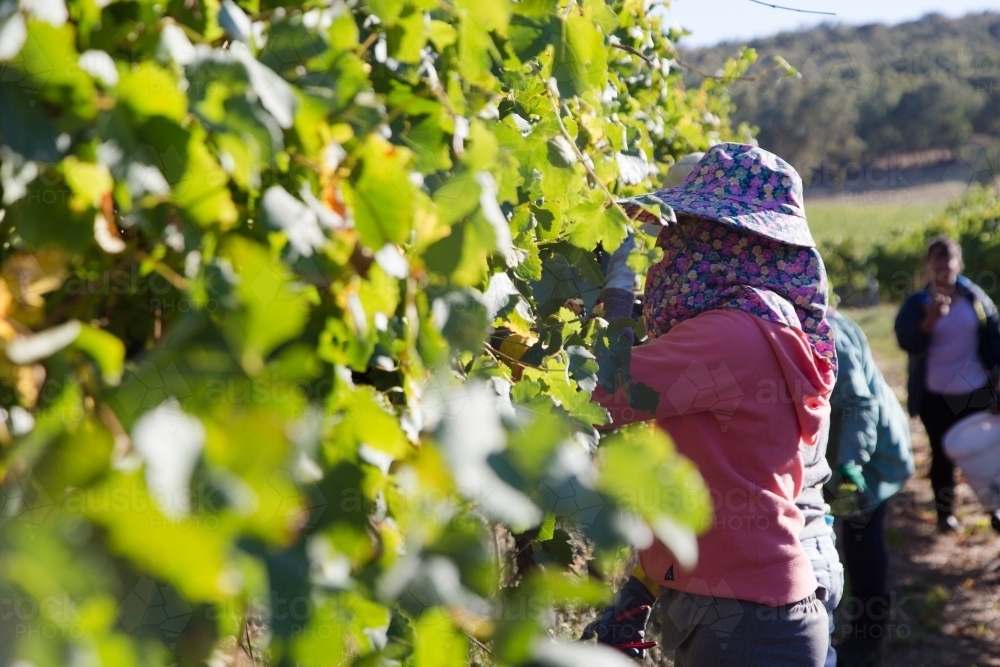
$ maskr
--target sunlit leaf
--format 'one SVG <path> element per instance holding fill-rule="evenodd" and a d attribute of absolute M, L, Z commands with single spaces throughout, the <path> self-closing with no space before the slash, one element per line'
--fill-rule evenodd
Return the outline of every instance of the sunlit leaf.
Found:
<path fill-rule="evenodd" d="M 366 141 L 361 152 L 363 164 L 360 176 L 354 185 L 351 195 L 356 225 L 362 240 L 368 247 L 379 249 L 387 243 L 400 243 L 404 241 L 412 223 L 411 207 L 414 198 L 413 187 L 409 180 L 408 162 L 409 154 L 407 150 L 395 147 L 377 135 L 371 135 Z"/>
<path fill-rule="evenodd" d="M 691 568 L 697 563 L 698 553 L 695 534 L 709 528 L 712 504 L 703 481 L 691 462 L 677 454 L 667 435 L 659 429 L 641 429 L 614 437 L 602 444 L 601 488 L 613 496 L 626 508 L 641 516 L 648 522 L 654 533 L 674 554 L 684 567 Z M 647 463 L 637 470 L 631 462 L 643 459 Z"/>
<path fill-rule="evenodd" d="M 151 62 L 145 61 L 128 70 L 121 76 L 118 88 L 118 93 L 122 101 L 127 104 L 133 113 L 140 117 L 159 115 L 175 120 L 182 120 L 187 111 L 187 99 L 179 89 L 175 78 L 167 71 Z"/>
<path fill-rule="evenodd" d="M 237 288 L 246 312 L 246 320 L 238 324 L 235 320 L 229 332 L 233 339 L 240 342 L 245 358 L 251 369 L 259 369 L 260 359 L 277 345 L 298 333 L 306 321 L 312 299 L 312 292 L 303 286 L 294 284 L 286 268 L 263 248 L 247 240 L 232 238 L 225 249 L 241 281 Z"/>

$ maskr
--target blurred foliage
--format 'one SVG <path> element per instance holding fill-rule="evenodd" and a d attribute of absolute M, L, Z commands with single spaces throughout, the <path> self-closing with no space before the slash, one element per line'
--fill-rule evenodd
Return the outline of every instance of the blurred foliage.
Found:
<path fill-rule="evenodd" d="M 807 184 L 837 186 L 854 177 L 859 162 L 866 170 L 875 160 L 893 153 L 909 153 L 935 149 L 958 151 L 966 146 L 974 133 L 1000 138 L 1000 13 L 985 12 L 952 19 L 936 14 L 890 27 L 879 24 L 860 26 L 826 25 L 749 42 L 764 63 L 776 56 L 784 57 L 801 75 L 797 78 L 757 77 L 753 68 L 748 77 L 733 87 L 734 120 L 755 126 L 761 146 L 786 157 L 803 175 Z M 683 60 L 701 72 L 713 72 L 742 45 L 725 44 L 683 53 Z M 699 81 L 701 74 L 691 72 L 688 80 Z"/>
<path fill-rule="evenodd" d="M 928 242 L 936 236 L 943 235 L 957 240 L 962 246 L 965 267 L 963 273 L 982 287 L 994 301 L 1000 301 L 1000 276 L 997 269 L 1000 265 L 1000 191 L 976 185 L 928 221 L 901 229 L 878 242 L 860 243 L 850 239 L 842 239 L 820 244 L 834 290 L 846 305 L 870 305 L 880 298 L 899 303 L 908 293 L 925 286 L 924 257 Z"/>
<path fill-rule="evenodd" d="M 617 434 L 606 472 L 592 458 L 608 414 L 589 398 L 599 376 L 631 382 L 597 363 L 621 353 L 593 309 L 603 282 L 591 250 L 616 248 L 632 225 L 612 199 L 652 190 L 676 156 L 731 138 L 727 87 L 752 64 L 752 50 L 727 65 L 725 76 L 688 87 L 675 66 L 677 32 L 665 33 L 645 0 L 299 0 L 68 0 L 0 2 L 0 348 L 0 465 L 3 525 L 0 529 L 0 665 L 195 665 L 250 637 L 271 665 L 464 665 L 471 645 L 488 647 L 496 664 L 558 663 L 561 648 L 545 643 L 551 604 L 600 602 L 608 590 L 568 574 L 569 534 L 585 536 L 598 568 L 652 535 L 688 542 L 708 523 L 706 494 L 695 469 L 647 427 Z M 511 587 L 497 542 L 498 526 L 535 533 L 553 559 L 546 571 Z M 633 469 L 675 489 L 678 503 L 640 504 L 628 490 Z M 520 364 L 487 343 L 498 326 L 518 333 L 530 348 Z M 583 310 L 563 306 L 579 296 Z"/>

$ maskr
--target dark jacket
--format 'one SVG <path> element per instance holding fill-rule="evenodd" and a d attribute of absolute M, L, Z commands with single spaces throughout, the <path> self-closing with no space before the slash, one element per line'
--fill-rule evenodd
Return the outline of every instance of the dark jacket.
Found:
<path fill-rule="evenodd" d="M 926 353 L 931 340 L 931 335 L 924 333 L 920 327 L 931 299 L 927 287 L 909 295 L 902 305 L 895 321 L 895 332 L 899 345 L 909 354 L 908 399 L 908 410 L 911 415 L 917 415 L 926 391 Z M 957 295 L 970 300 L 980 320 L 979 337 L 978 343 L 980 360 L 992 383 L 996 381 L 997 367 L 1000 362 L 1000 317 L 994 304 L 984 291 L 964 276 L 959 276 L 956 286 Z"/>

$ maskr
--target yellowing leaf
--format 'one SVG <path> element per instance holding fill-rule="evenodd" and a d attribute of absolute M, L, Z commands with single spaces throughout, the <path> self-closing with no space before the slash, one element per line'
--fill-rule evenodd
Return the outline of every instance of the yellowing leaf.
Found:
<path fill-rule="evenodd" d="M 110 171 L 102 164 L 81 161 L 74 156 L 68 156 L 62 163 L 63 174 L 68 184 L 76 196 L 89 206 L 98 209 L 102 209 L 104 197 L 111 192 L 114 184 Z"/>

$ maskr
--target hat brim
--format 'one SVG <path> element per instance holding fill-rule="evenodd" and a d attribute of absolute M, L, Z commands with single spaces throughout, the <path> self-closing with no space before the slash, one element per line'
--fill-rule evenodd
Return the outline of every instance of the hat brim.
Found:
<path fill-rule="evenodd" d="M 805 218 L 793 211 L 792 207 L 780 204 L 766 209 L 767 203 L 755 204 L 747 203 L 725 196 L 716 197 L 700 192 L 692 192 L 682 186 L 658 191 L 652 194 L 620 202 L 631 217 L 639 217 L 644 222 L 655 222 L 648 210 L 653 203 L 667 207 L 675 214 L 688 214 L 711 220 L 749 231 L 787 244 L 812 248 L 816 246 Z M 656 222 L 665 226 L 673 220 L 662 214 Z M 639 208 L 646 203 L 646 209 Z"/>

